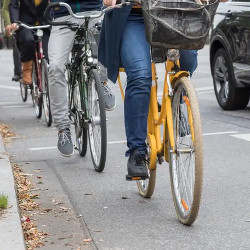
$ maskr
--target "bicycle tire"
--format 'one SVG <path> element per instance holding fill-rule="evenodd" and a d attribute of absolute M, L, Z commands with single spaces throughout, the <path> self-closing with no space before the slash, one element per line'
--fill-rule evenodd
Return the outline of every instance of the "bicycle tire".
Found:
<path fill-rule="evenodd" d="M 32 72 L 32 83 L 33 87 L 32 90 L 32 100 L 35 112 L 35 114 L 37 118 L 41 118 L 42 114 L 42 95 L 39 90 L 39 88 L 37 84 L 37 77 L 36 66 L 34 62 L 33 61 Z"/>
<path fill-rule="evenodd" d="M 100 77 L 96 69 L 91 69 L 88 75 L 88 103 L 89 119 L 90 121 L 88 129 L 88 133 L 91 156 L 94 167 L 97 172 L 102 172 L 104 169 L 106 160 L 107 142 L 106 119 L 105 106 L 104 101 L 104 97 L 102 91 L 101 82 Z"/>
<path fill-rule="evenodd" d="M 153 163 L 155 169 L 154 170 L 150 170 L 150 164 L 152 164 L 151 160 L 150 162 L 150 158 L 152 147 L 152 146 L 155 147 L 155 151 L 156 149 L 156 143 L 154 137 L 150 140 L 149 138 L 147 139 L 148 151 L 148 157 L 147 162 L 148 162 L 147 166 L 148 168 L 149 178 L 145 180 L 140 180 L 136 181 L 137 183 L 137 185 L 140 195 L 145 198 L 151 198 L 151 197 L 153 194 L 155 188 L 156 176 L 156 163 L 157 162 Z M 155 141 L 150 141 L 153 140 Z M 153 144 L 155 145 L 152 145 Z"/>
<path fill-rule="evenodd" d="M 49 94 L 48 77 L 48 63 L 47 59 L 43 58 L 42 60 L 41 69 L 41 77 L 42 83 L 43 99 L 42 97 L 43 103 L 43 107 L 45 119 L 47 126 L 50 127 L 52 123 L 52 115 L 51 111 Z"/>
<path fill-rule="evenodd" d="M 73 103 L 72 101 L 73 107 L 72 106 L 71 111 L 73 110 L 74 116 L 74 120 L 76 139 L 76 143 L 78 151 L 79 149 L 79 154 L 82 158 L 83 157 L 86 155 L 87 151 L 87 128 L 84 127 L 83 120 L 83 116 L 82 107 L 84 107 L 84 104 L 80 102 L 84 102 L 84 98 L 81 95 L 81 93 L 79 83 L 81 83 L 80 79 L 76 81 L 78 82 L 74 84 L 73 97 Z"/>
<path fill-rule="evenodd" d="M 192 225 L 196 219 L 199 211 L 202 190 L 203 174 L 203 152 L 202 133 L 200 115 L 198 103 L 194 88 L 187 77 L 182 77 L 176 81 L 173 99 L 172 98 L 173 121 L 175 144 L 175 151 L 171 154 L 169 150 L 169 157 L 170 175 L 172 194 L 177 215 L 180 222 L 185 225 Z M 189 179 L 191 176 L 191 182 Z"/>
<path fill-rule="evenodd" d="M 25 102 L 27 101 L 28 93 L 28 86 L 22 83 L 22 81 L 20 81 L 20 87 L 21 97 L 24 103 Z"/>

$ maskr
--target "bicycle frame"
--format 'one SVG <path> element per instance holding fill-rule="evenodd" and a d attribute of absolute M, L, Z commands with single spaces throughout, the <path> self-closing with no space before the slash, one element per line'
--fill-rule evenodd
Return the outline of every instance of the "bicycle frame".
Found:
<path fill-rule="evenodd" d="M 152 84 L 150 98 L 148 118 L 148 139 L 151 146 L 150 149 L 151 150 L 150 157 L 150 170 L 155 170 L 156 166 L 157 156 L 162 156 L 163 154 L 165 159 L 168 163 L 168 148 L 170 144 L 172 153 L 176 152 L 175 151 L 175 141 L 173 124 L 172 103 L 173 90 L 175 82 L 180 78 L 184 76 L 188 77 L 190 76 L 189 72 L 185 71 L 180 71 L 179 57 L 171 58 L 171 54 L 165 64 L 165 75 L 163 89 L 162 101 L 160 115 L 158 111 L 157 94 L 158 83 L 157 79 L 156 65 L 152 62 Z M 121 82 L 120 75 L 118 77 L 118 81 L 123 101 L 125 97 Z M 164 125 L 164 131 L 163 140 L 162 142 L 160 128 L 161 125 Z M 176 52 L 178 55 L 178 50 L 170 50 L 173 56 Z M 190 111 L 189 113 L 189 119 L 193 119 Z M 124 73 L 124 68 L 119 71 Z M 169 139 L 169 145 L 167 144 Z M 193 133 L 191 133 L 193 138 Z"/>
<path fill-rule="evenodd" d="M 20 22 L 18 22 L 18 24 L 19 26 L 33 31 L 35 39 L 35 59 L 34 59 L 36 70 L 36 74 L 38 85 L 39 91 L 42 92 L 42 87 L 41 70 L 41 66 L 42 60 L 44 56 L 43 51 L 42 41 L 43 35 L 43 31 L 42 29 L 51 27 L 50 26 L 50 25 L 32 26 L 30 26 Z"/>
<path fill-rule="evenodd" d="M 87 77 L 89 70 L 94 69 L 92 68 L 97 68 L 97 60 L 95 60 L 92 56 L 88 37 L 89 35 L 88 27 L 90 18 L 85 18 L 84 27 L 81 27 L 78 35 L 75 39 L 78 39 L 78 44 L 84 48 L 84 50 L 80 49 L 81 50 L 77 51 L 75 57 L 71 59 L 73 60 L 67 66 L 71 73 L 71 76 L 69 80 L 69 84 L 71 85 L 71 91 L 69 88 L 69 101 L 70 107 L 72 107 L 73 101 L 73 93 L 75 88 L 76 80 L 77 79 L 79 73 L 80 80 L 79 85 L 81 98 L 84 100 L 84 106 L 81 101 L 81 109 L 85 114 L 85 118 L 89 117 L 88 111 L 87 90 Z M 87 121 L 89 120 L 85 119 L 84 121 L 85 125 Z"/>
<path fill-rule="evenodd" d="M 37 40 L 35 42 L 35 61 L 34 59 L 36 69 L 37 79 L 39 91 L 41 92 L 43 91 L 42 88 L 41 69 L 41 65 L 43 57 L 44 57 L 43 52 L 42 42 L 43 32 L 42 30 L 38 29 L 34 35 L 35 36 L 37 36 Z"/>

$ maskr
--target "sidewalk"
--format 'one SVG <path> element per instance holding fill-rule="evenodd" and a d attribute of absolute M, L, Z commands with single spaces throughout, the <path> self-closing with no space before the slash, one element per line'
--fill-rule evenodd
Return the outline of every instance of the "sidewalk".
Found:
<path fill-rule="evenodd" d="M 24 240 L 19 211 L 18 203 L 16 195 L 14 179 L 11 165 L 3 143 L 2 137 L 0 134 L 0 176 L 1 180 L 0 185 L 0 194 L 2 193 L 8 196 L 9 200 L 9 208 L 6 209 L 4 213 L 0 218 L 0 250 L 24 250 L 26 249 Z"/>

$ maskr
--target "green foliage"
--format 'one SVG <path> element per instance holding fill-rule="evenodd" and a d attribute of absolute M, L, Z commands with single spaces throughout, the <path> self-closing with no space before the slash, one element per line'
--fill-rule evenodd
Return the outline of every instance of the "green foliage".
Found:
<path fill-rule="evenodd" d="M 4 195 L 5 194 L 0 194 L 0 208 L 6 209 L 8 205 L 8 196 Z"/>

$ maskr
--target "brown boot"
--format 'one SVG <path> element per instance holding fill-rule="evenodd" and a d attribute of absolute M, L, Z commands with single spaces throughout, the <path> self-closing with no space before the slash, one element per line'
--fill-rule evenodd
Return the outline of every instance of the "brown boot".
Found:
<path fill-rule="evenodd" d="M 32 83 L 32 63 L 33 63 L 31 59 L 30 61 L 24 62 L 22 63 L 23 77 L 23 83 L 29 85 L 33 84 Z"/>

